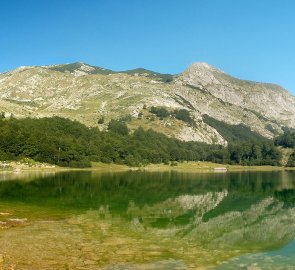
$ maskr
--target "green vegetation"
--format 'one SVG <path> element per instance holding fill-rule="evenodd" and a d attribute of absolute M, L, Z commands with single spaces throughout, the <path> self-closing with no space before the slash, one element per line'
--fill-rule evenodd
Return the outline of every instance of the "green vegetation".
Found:
<path fill-rule="evenodd" d="M 236 144 L 230 144 L 228 148 L 229 156 L 228 163 L 234 164 L 249 165 L 251 166 L 256 165 L 271 165 L 275 166 L 280 165 L 281 157 L 282 159 L 281 152 L 274 146 L 273 142 L 265 141 L 263 142 L 257 141 L 255 142 L 247 142 Z"/>
<path fill-rule="evenodd" d="M 290 131 L 283 132 L 285 133 L 279 136 L 275 139 L 275 144 L 281 146 L 289 148 L 295 148 L 295 132 Z"/>
<path fill-rule="evenodd" d="M 97 120 L 98 125 L 99 124 L 104 124 L 105 120 L 103 116 L 101 117 Z"/>
<path fill-rule="evenodd" d="M 74 63 L 66 64 L 62 65 L 58 65 L 49 67 L 52 71 L 53 70 L 66 73 L 71 73 L 80 68 L 83 64 L 84 63 L 76 62 Z M 87 73 L 92 74 L 101 74 L 103 75 L 114 74 L 115 72 L 111 70 L 93 66 L 91 66 L 87 64 L 87 66 L 91 67 L 92 69 Z"/>
<path fill-rule="evenodd" d="M 93 66 L 86 64 L 88 66 L 92 69 L 86 72 L 92 74 L 99 74 L 106 75 L 119 73 L 123 73 L 131 75 L 139 74 L 138 75 L 156 79 L 166 83 L 172 82 L 173 80 L 173 75 L 169 74 L 163 74 L 149 70 L 142 68 L 138 68 L 130 70 L 122 71 L 115 71 L 94 66 Z M 62 65 L 58 65 L 49 67 L 52 71 L 53 70 L 66 73 L 73 73 L 83 65 L 83 63 L 77 62 L 75 63 L 66 64 Z"/>
<path fill-rule="evenodd" d="M 125 122 L 124 121 L 116 120 L 111 120 L 108 125 L 108 130 L 121 135 L 128 135 L 129 131 L 127 126 Z"/>
<path fill-rule="evenodd" d="M 290 156 L 286 165 L 286 166 L 291 167 L 295 167 L 295 131 L 291 129 L 285 129 L 285 133 L 279 136 L 275 139 L 275 143 L 277 146 L 281 146 L 285 148 L 290 148 L 294 150 L 292 154 Z"/>
<path fill-rule="evenodd" d="M 242 124 L 236 125 L 231 125 L 224 122 L 218 120 L 207 115 L 203 115 L 203 121 L 207 124 L 211 126 L 218 131 L 219 134 L 230 143 L 244 142 L 255 141 L 264 141 L 267 139 L 261 135 L 252 131 L 251 130 L 250 128 Z"/>
<path fill-rule="evenodd" d="M 192 126 L 195 126 L 195 122 L 194 121 L 191 117 L 189 111 L 185 109 L 181 109 L 179 110 L 175 110 L 174 112 L 175 118 L 182 121 L 187 123 Z"/>
<path fill-rule="evenodd" d="M 131 75 L 140 74 L 138 75 L 145 76 L 151 78 L 157 79 L 166 83 L 172 82 L 173 80 L 173 75 L 169 74 L 163 74 L 149 70 L 142 68 L 137 68 L 135 69 L 124 71 L 119 72 L 121 73 L 125 73 Z"/>
<path fill-rule="evenodd" d="M 24 158 L 31 158 L 37 161 L 56 164 L 61 166 L 82 167 L 90 166 L 91 161 L 110 163 L 127 164 L 131 166 L 137 166 L 152 163 L 159 163 L 171 161 L 200 160 L 206 160 L 210 152 L 220 148 L 220 146 L 208 145 L 202 143 L 188 142 L 182 142 L 151 130 L 145 131 L 140 127 L 132 134 L 128 134 L 128 129 L 126 123 L 121 120 L 111 120 L 108 126 L 108 132 L 101 132 L 96 128 L 89 128 L 77 122 L 57 117 L 53 118 L 31 119 L 9 119 L 0 121 L 0 160 L 12 160 Z"/>
<path fill-rule="evenodd" d="M 261 135 L 252 131 L 249 127 L 242 125 L 244 124 L 235 125 L 231 125 L 221 121 L 215 119 L 207 115 L 203 115 L 203 121 L 217 130 L 219 134 L 228 141 L 229 145 L 227 149 L 220 150 L 218 153 L 214 153 L 214 157 L 211 158 L 213 161 L 218 162 L 234 164 L 247 165 L 280 165 L 280 161 L 282 157 L 280 151 L 277 149 L 272 141 L 267 139 Z"/>
<path fill-rule="evenodd" d="M 175 110 L 171 112 L 164 107 L 156 107 L 152 106 L 150 110 L 151 113 L 154 114 L 161 119 L 163 119 L 169 116 L 172 116 L 179 120 L 180 120 L 192 126 L 195 126 L 195 123 L 193 119 L 192 119 L 188 110 L 184 109 Z"/>
<path fill-rule="evenodd" d="M 0 121 L 0 160 L 16 160 L 24 158 L 30 158 L 40 162 L 45 162 L 55 164 L 62 166 L 81 167 L 86 167 L 90 166 L 91 162 L 98 162 L 124 164 L 131 166 L 139 166 L 151 163 L 163 163 L 189 161 L 211 161 L 219 163 L 224 163 L 248 165 L 278 165 L 280 161 L 280 153 L 271 141 L 245 142 L 238 145 L 231 144 L 227 149 L 219 145 L 209 145 L 204 143 L 192 142 L 184 142 L 173 138 L 169 138 L 163 134 L 141 128 L 137 129 L 130 135 L 126 123 L 122 119 L 118 120 L 111 120 L 108 125 L 108 131 L 101 132 L 98 128 L 88 128 L 79 122 L 57 117 L 53 118 L 31 119 L 4 119 Z"/>
<path fill-rule="evenodd" d="M 151 113 L 154 114 L 161 119 L 162 119 L 171 115 L 171 113 L 164 107 L 156 107 L 152 106 L 150 110 Z"/>
<path fill-rule="evenodd" d="M 20 120 L 12 118 L 0 121 L 0 160 L 14 160 L 28 157 L 41 162 L 46 162 L 60 165 L 60 166 L 83 167 L 91 166 L 88 158 L 86 158 L 85 147 L 87 147 L 86 134 L 87 128 L 80 123 L 55 117 L 57 118 L 30 119 L 30 118 Z"/>
<path fill-rule="evenodd" d="M 295 151 L 290 155 L 287 165 L 289 167 L 295 167 Z"/>

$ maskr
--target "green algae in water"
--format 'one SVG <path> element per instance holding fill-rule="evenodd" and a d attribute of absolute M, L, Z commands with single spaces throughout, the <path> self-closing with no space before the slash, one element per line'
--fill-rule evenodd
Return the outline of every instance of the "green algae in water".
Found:
<path fill-rule="evenodd" d="M 295 178 L 294 172 L 248 172 L 213 174 L 158 173 L 136 172 L 105 174 L 90 172 L 67 172 L 55 174 L 0 182 L 0 254 L 4 254 L 6 268 L 16 263 L 18 269 L 202 269 L 220 267 L 231 267 L 231 260 L 238 260 L 250 256 L 242 262 L 232 267 L 247 267 L 256 261 L 250 257 L 281 249 L 295 238 L 295 214 L 293 193 Z M 277 259 L 277 270 L 284 265 L 283 261 Z"/>

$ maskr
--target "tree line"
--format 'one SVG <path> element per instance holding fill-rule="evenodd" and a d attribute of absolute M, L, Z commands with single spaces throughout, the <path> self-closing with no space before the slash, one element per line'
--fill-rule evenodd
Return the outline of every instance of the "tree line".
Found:
<path fill-rule="evenodd" d="M 140 127 L 133 132 L 129 131 L 126 123 L 122 120 L 113 120 L 109 122 L 107 131 L 101 131 L 97 128 L 89 128 L 79 122 L 59 117 L 35 119 L 28 118 L 22 119 L 6 119 L 0 120 L 0 160 L 16 160 L 24 158 L 30 158 L 40 162 L 56 164 L 60 166 L 81 167 L 90 167 L 92 162 L 97 162 L 126 164 L 130 166 L 143 166 L 150 163 L 166 163 L 188 161 L 209 161 L 228 164 L 255 165 L 279 165 L 281 159 L 280 152 L 271 140 L 253 140 L 230 143 L 227 148 L 220 145 L 213 145 L 197 142 L 186 142 L 178 140 L 152 130 L 145 130 Z"/>

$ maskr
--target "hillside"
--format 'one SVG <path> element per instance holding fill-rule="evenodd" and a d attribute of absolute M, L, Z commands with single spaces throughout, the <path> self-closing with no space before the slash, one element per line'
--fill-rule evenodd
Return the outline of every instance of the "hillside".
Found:
<path fill-rule="evenodd" d="M 108 123 L 111 119 L 125 117 L 128 121 L 128 127 L 134 131 L 139 125 L 146 129 L 151 128 L 172 137 L 187 141 L 191 140 L 211 143 L 226 144 L 228 139 L 224 134 L 228 134 L 233 128 L 238 136 L 245 131 L 255 137 L 260 136 L 270 138 L 281 133 L 283 127 L 295 128 L 295 98 L 289 92 L 277 85 L 252 82 L 236 79 L 205 63 L 195 63 L 182 73 L 177 75 L 162 74 L 141 68 L 127 71 L 118 72 L 81 63 L 63 65 L 24 67 L 0 74 L 0 107 L 6 118 L 12 116 L 17 118 L 28 117 L 43 117 L 60 116 L 76 120 L 91 127 L 98 126 L 101 130 L 106 129 Z M 168 113 L 163 117 L 151 112 L 151 107 L 164 108 Z M 179 111 L 187 118 L 177 117 Z"/>

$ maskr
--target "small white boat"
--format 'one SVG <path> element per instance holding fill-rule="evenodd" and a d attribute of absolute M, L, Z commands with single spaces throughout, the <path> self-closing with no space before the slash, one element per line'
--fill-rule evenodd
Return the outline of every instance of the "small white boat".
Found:
<path fill-rule="evenodd" d="M 227 168 L 225 167 L 215 167 L 214 170 L 216 172 L 226 172 L 227 170 Z"/>

